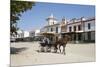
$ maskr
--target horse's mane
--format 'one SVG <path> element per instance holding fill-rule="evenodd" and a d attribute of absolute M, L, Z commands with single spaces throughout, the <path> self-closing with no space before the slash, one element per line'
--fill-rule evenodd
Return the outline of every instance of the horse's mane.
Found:
<path fill-rule="evenodd" d="M 70 40 L 70 36 L 66 35 L 68 36 L 66 36 L 59 38 L 58 39 L 56 42 L 56 43 L 60 43 L 58 44 L 62 43 L 66 43 Z"/>

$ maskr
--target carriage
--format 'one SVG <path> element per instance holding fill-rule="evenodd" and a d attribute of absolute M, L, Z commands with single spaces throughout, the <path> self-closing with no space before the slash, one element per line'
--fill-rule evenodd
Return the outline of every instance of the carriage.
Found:
<path fill-rule="evenodd" d="M 55 43 L 59 40 L 58 39 L 59 34 L 51 33 L 41 33 L 42 36 L 47 38 L 51 41 L 49 43 L 43 42 L 41 40 L 40 45 L 40 51 L 43 52 L 56 52 L 56 48 L 57 49 L 55 44 L 57 44 Z"/>

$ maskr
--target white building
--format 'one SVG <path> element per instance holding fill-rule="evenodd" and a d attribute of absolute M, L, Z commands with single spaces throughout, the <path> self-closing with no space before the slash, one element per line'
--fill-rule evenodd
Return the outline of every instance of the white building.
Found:
<path fill-rule="evenodd" d="M 16 38 L 24 38 L 24 31 L 23 30 L 19 30 L 18 29 Z"/>
<path fill-rule="evenodd" d="M 82 17 L 78 19 L 76 19 L 72 20 L 74 19 L 70 20 L 70 23 L 69 21 L 66 25 L 65 23 L 66 28 L 66 32 L 61 34 L 64 34 L 62 35 L 66 34 L 71 36 L 73 42 L 74 41 L 81 42 L 85 41 L 89 42 L 90 41 L 95 41 L 95 18 L 94 17 L 86 18 Z"/>
<path fill-rule="evenodd" d="M 52 40 L 52 42 L 58 39 L 57 37 L 53 37 L 53 36 L 49 34 L 60 34 L 61 30 L 60 24 L 59 24 L 57 20 L 53 15 L 52 13 L 46 20 L 48 24 L 49 25 L 44 26 L 41 30 L 41 33 L 45 33 L 50 35 L 48 36 L 51 42 Z"/>
<path fill-rule="evenodd" d="M 60 25 L 57 20 L 53 15 L 52 13 L 51 16 L 50 16 L 46 19 L 48 24 L 49 25 L 44 26 L 41 30 L 41 32 L 48 33 L 60 33 L 61 32 L 60 29 L 61 31 Z"/>
<path fill-rule="evenodd" d="M 11 39 L 9 40 L 14 41 L 28 41 L 29 37 L 29 32 L 28 31 L 18 30 L 17 33 L 17 35 L 11 36 Z"/>
<path fill-rule="evenodd" d="M 19 30 L 18 29 L 17 34 L 14 38 L 24 38 L 29 37 L 29 32 L 27 31 Z"/>
<path fill-rule="evenodd" d="M 53 15 L 52 13 L 46 20 L 47 20 L 48 24 L 48 25 L 52 25 L 57 24 L 57 20 L 56 19 Z"/>
<path fill-rule="evenodd" d="M 40 30 L 38 29 L 36 30 L 35 31 L 35 36 L 40 36 Z"/>
<path fill-rule="evenodd" d="M 65 18 L 61 18 L 63 19 L 59 22 L 57 20 L 53 15 L 52 13 L 51 16 L 50 16 L 46 19 L 48 24 L 49 25 L 44 26 L 41 30 L 41 33 L 44 33 L 42 32 L 47 33 L 57 33 L 63 35 L 61 36 L 66 35 L 67 35 L 71 36 L 71 40 L 77 42 L 85 42 L 83 41 L 87 42 L 91 41 L 89 42 L 93 41 L 94 43 L 95 39 L 95 17 L 91 17 L 87 18 L 82 17 L 77 19 L 78 18 L 74 18 L 70 20 L 69 20 Z"/>
<path fill-rule="evenodd" d="M 28 31 L 24 31 L 24 38 L 30 37 L 29 36 L 29 32 Z"/>
<path fill-rule="evenodd" d="M 35 31 L 30 31 L 29 34 L 30 37 L 34 37 L 35 35 Z"/>
<path fill-rule="evenodd" d="M 37 30 L 31 31 L 30 32 L 30 37 L 36 37 L 40 36 L 40 30 L 38 28 Z"/>

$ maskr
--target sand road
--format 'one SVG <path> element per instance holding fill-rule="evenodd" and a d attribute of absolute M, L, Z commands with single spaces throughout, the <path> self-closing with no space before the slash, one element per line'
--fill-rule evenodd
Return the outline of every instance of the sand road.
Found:
<path fill-rule="evenodd" d="M 51 53 L 47 52 L 49 53 L 37 52 L 37 51 L 39 48 L 39 42 L 18 42 L 16 43 L 11 43 L 11 47 L 10 47 L 12 52 L 11 53 L 10 60 L 11 58 L 11 66 L 17 66 L 30 65 L 45 64 L 65 63 L 84 62 L 94 62 L 95 60 L 95 45 L 94 43 L 84 44 L 68 44 L 66 47 L 66 55 L 61 54 L 57 53 Z"/>

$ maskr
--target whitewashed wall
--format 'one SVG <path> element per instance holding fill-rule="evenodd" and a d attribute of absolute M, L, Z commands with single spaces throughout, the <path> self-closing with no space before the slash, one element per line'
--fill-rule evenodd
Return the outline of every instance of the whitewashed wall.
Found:
<path fill-rule="evenodd" d="M 29 32 L 28 31 L 24 31 L 24 37 L 29 37 Z"/>
<path fill-rule="evenodd" d="M 85 22 L 85 32 L 90 31 L 95 31 L 95 20 L 87 22 Z M 88 29 L 88 23 L 90 23 L 91 27 L 91 29 Z"/>

